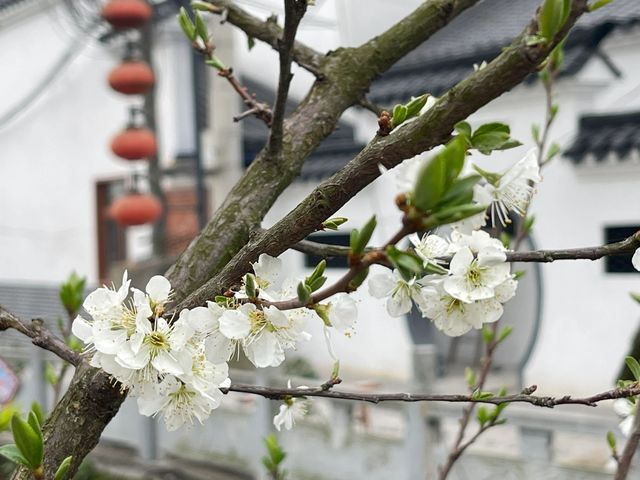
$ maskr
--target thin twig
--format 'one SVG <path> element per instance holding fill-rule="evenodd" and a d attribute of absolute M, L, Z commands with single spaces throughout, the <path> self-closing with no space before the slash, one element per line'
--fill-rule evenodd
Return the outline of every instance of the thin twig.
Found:
<path fill-rule="evenodd" d="M 640 443 L 640 415 L 636 414 L 635 417 L 631 434 L 626 443 L 622 453 L 617 460 L 618 467 L 615 475 L 614 480 L 625 480 L 628 475 L 631 463 Z"/>
<path fill-rule="evenodd" d="M 299 24 L 305 14 L 307 7 L 307 0 L 285 0 L 285 16 L 284 29 L 282 37 L 278 42 L 279 46 L 279 60 L 280 68 L 279 79 L 271 126 L 271 130 L 268 145 L 269 152 L 272 154 L 277 154 L 282 151 L 283 133 L 283 125 L 290 84 L 293 74 L 291 73 L 292 53 Z"/>
<path fill-rule="evenodd" d="M 0 305 L 0 332 L 9 329 L 14 329 L 31 338 L 33 344 L 42 348 L 50 351 L 62 359 L 76 366 L 80 363 L 80 356 L 66 345 L 64 341 L 55 335 L 46 328 L 42 319 L 33 319 L 30 324 L 25 322 L 10 312 Z"/>
<path fill-rule="evenodd" d="M 224 20 L 244 31 L 249 37 L 257 39 L 266 43 L 278 52 L 281 48 L 281 44 L 279 40 L 283 38 L 283 29 L 271 18 L 264 21 L 248 13 L 233 2 L 228 0 L 208 0 L 208 2 L 217 8 L 213 13 L 224 15 Z M 323 54 L 297 41 L 295 41 L 291 50 L 292 59 L 302 67 L 314 75 L 319 78 L 323 77 L 321 62 Z"/>
<path fill-rule="evenodd" d="M 463 444 L 464 436 L 475 407 L 475 403 L 469 403 L 463 411 L 457 436 L 445 463 L 439 470 L 439 479 L 442 480 L 446 479 L 452 468 L 455 463 L 469 445 L 475 441 L 484 430 L 481 428 L 473 437 Z M 495 350 L 499 342 L 495 339 L 496 335 L 498 322 L 496 322 L 492 325 L 493 333 L 493 339 L 486 344 L 486 351 L 482 363 L 478 380 L 474 386 L 478 391 L 482 391 L 489 375 Z"/>
<path fill-rule="evenodd" d="M 366 402 L 376 404 L 383 402 L 427 402 L 476 403 L 497 405 L 503 403 L 527 403 L 538 407 L 551 408 L 562 405 L 580 405 L 592 407 L 603 401 L 635 396 L 640 394 L 640 385 L 636 384 L 629 387 L 613 389 L 587 397 L 574 397 L 566 395 L 560 397 L 548 396 L 537 396 L 524 393 L 486 398 L 476 397 L 466 394 L 431 394 L 409 393 L 372 393 L 341 391 L 334 389 L 325 390 L 322 386 L 310 388 L 281 388 L 242 384 L 232 384 L 228 387 L 219 389 L 225 394 L 232 392 L 252 394 L 275 400 L 280 400 L 290 397 L 317 397 Z M 536 386 L 531 386 L 526 390 L 530 392 L 535 391 Z"/>
<path fill-rule="evenodd" d="M 596 260 L 608 256 L 626 255 L 634 252 L 640 245 L 640 231 L 621 241 L 600 246 L 568 249 L 558 249 L 523 251 L 506 251 L 507 262 L 525 262 L 548 263 L 560 260 Z M 329 245 L 318 242 L 304 240 L 290 247 L 300 252 L 323 257 L 340 257 L 349 255 L 349 247 Z M 451 260 L 451 257 L 443 257 L 439 259 L 445 263 Z M 372 249 L 372 251 L 380 249 Z"/>

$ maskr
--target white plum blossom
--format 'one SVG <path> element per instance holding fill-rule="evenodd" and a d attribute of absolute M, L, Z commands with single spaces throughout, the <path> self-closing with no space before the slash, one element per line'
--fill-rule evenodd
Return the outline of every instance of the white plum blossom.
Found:
<path fill-rule="evenodd" d="M 632 257 L 632 264 L 635 269 L 639 271 L 640 271 L 640 248 L 637 248 Z"/>
<path fill-rule="evenodd" d="M 329 302 L 327 304 L 327 312 L 330 323 L 336 330 L 347 336 L 353 335 L 354 329 L 358 314 L 358 311 L 356 302 L 351 295 L 344 293 L 338 293 L 330 298 Z"/>
<path fill-rule="evenodd" d="M 263 253 L 259 257 L 257 262 L 253 263 L 253 268 L 256 278 L 258 288 L 264 293 L 269 293 L 273 294 L 279 292 L 282 288 L 285 278 L 281 259 L 273 257 Z"/>
<path fill-rule="evenodd" d="M 525 215 L 527 206 L 534 191 L 535 185 L 541 181 L 536 149 L 531 149 L 525 157 L 497 177 L 500 178 L 494 182 L 489 182 L 482 186 L 479 192 L 478 204 L 490 204 L 490 208 L 493 225 L 495 225 L 496 217 L 503 226 L 510 222 L 509 215 L 510 210 L 521 216 Z"/>
<path fill-rule="evenodd" d="M 137 400 L 139 412 L 146 416 L 161 415 L 168 430 L 173 431 L 186 424 L 193 425 L 194 419 L 201 423 L 210 415 L 212 410 L 218 407 L 222 398 L 222 393 L 218 388 L 213 388 L 206 393 L 202 393 L 193 387 L 184 383 L 172 376 L 168 376 L 154 388 L 146 390 Z"/>
<path fill-rule="evenodd" d="M 408 281 L 403 278 L 396 269 L 392 272 L 387 271 L 383 273 L 374 275 L 370 278 L 368 284 L 369 292 L 373 297 L 381 299 L 386 298 L 386 308 L 388 313 L 393 317 L 398 317 L 409 313 L 412 307 L 412 299 L 419 305 L 423 302 L 422 287 L 414 277 Z"/>
<path fill-rule="evenodd" d="M 86 319 L 80 316 L 73 321 L 73 333 L 87 344 L 86 352 L 91 355 L 90 364 L 103 370 L 120 382 L 123 389 L 127 389 L 132 396 L 137 397 L 140 412 L 146 415 L 161 415 L 170 431 L 186 423 L 192 424 L 194 419 L 201 422 L 219 405 L 222 394 L 220 389 L 229 385 L 227 360 L 229 356 L 229 340 L 220 342 L 219 319 L 222 314 L 222 307 L 212 306 L 183 310 L 177 318 L 164 318 L 165 306 L 171 297 L 171 285 L 165 277 L 155 276 L 146 285 L 145 292 L 132 288 L 133 298 L 127 301 L 130 283 L 125 272 L 122 288 L 118 289 L 99 288 L 88 296 L 84 306 L 92 318 Z M 207 352 L 216 353 L 208 357 Z"/>
<path fill-rule="evenodd" d="M 637 413 L 637 406 L 625 398 L 620 398 L 614 402 L 613 406 L 615 413 L 624 419 L 619 423 L 619 427 L 624 436 L 628 438 L 631 434 L 635 420 L 635 417 Z"/>
<path fill-rule="evenodd" d="M 447 335 L 452 336 L 460 336 L 473 328 L 478 329 L 482 328 L 483 324 L 497 321 L 503 314 L 502 304 L 495 298 L 490 298 L 469 303 L 463 301 L 448 294 L 442 287 L 442 283 L 424 288 L 425 301 L 420 308 L 423 315 L 432 320 L 437 328 Z"/>
<path fill-rule="evenodd" d="M 284 427 L 287 431 L 292 429 L 296 421 L 305 416 L 308 412 L 308 401 L 299 399 L 295 397 L 289 397 L 284 400 L 284 403 L 280 406 L 278 414 L 275 415 L 273 419 L 273 423 L 278 432 Z M 288 388 L 291 389 L 291 382 L 289 379 L 288 384 Z M 297 389 L 306 389 L 307 387 L 302 386 Z"/>
<path fill-rule="evenodd" d="M 416 253 L 423 261 L 425 266 L 429 264 L 436 264 L 438 265 L 443 263 L 442 257 L 447 254 L 449 247 L 448 241 L 434 234 L 424 234 L 421 239 L 416 233 L 408 237 Z"/>
<path fill-rule="evenodd" d="M 495 296 L 495 288 L 510 278 L 510 265 L 506 263 L 504 253 L 487 249 L 479 252 L 476 258 L 468 247 L 464 247 L 453 256 L 450 265 L 450 275 L 444 280 L 443 287 L 448 294 L 467 303 L 491 298 Z"/>
<path fill-rule="evenodd" d="M 220 330 L 227 338 L 239 342 L 249 360 L 257 367 L 261 368 L 280 365 L 285 358 L 284 351 L 295 348 L 298 342 L 310 338 L 309 334 L 304 331 L 305 316 L 294 313 L 283 312 L 272 306 L 259 310 L 253 303 L 246 303 L 235 309 L 230 309 L 225 311 L 220 318 Z"/>

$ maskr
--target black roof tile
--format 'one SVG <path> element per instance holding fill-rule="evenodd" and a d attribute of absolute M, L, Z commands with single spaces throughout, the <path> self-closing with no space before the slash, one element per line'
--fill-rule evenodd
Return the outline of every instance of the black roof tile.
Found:
<path fill-rule="evenodd" d="M 354 128 L 346 122 L 339 122 L 337 127 L 316 149 L 305 161 L 301 173 L 300 178 L 304 180 L 316 180 L 328 177 L 340 169 L 362 149 L 363 145 L 356 141 Z M 241 121 L 242 131 L 244 165 L 248 166 L 265 144 L 268 138 L 268 130 L 264 123 L 252 116 Z M 243 78 L 244 86 L 261 101 L 265 101 L 272 105 L 275 97 L 275 91 L 252 79 Z M 292 112 L 298 102 L 290 98 L 287 104 L 287 111 Z M 241 108 L 247 108 L 243 103 Z"/>
<path fill-rule="evenodd" d="M 575 163 L 582 163 L 588 155 L 593 155 L 596 161 L 603 161 L 610 154 L 614 154 L 620 159 L 625 159 L 633 152 L 640 152 L 640 112 L 629 112 L 627 113 L 583 116 L 579 122 L 579 131 L 572 145 L 564 154 Z"/>
<path fill-rule="evenodd" d="M 474 7 L 464 12 L 446 27 L 401 60 L 388 72 L 372 85 L 370 96 L 372 101 L 388 107 L 426 92 L 438 95 L 473 72 L 473 64 L 491 60 L 500 53 L 501 49 L 520 33 L 534 15 L 541 0 L 484 0 Z M 613 28 L 624 27 L 640 23 L 640 0 L 616 0 L 604 8 L 583 16 L 570 36 L 566 46 L 566 58 L 563 70 L 564 75 L 577 73 L 596 50 L 599 43 Z"/>

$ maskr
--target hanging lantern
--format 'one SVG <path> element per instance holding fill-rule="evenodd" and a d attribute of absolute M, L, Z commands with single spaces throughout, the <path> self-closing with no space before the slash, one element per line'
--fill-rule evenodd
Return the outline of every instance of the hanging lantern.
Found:
<path fill-rule="evenodd" d="M 141 225 L 155 222 L 162 215 L 162 207 L 161 203 L 155 196 L 137 193 L 129 193 L 115 200 L 110 206 L 108 212 L 109 216 L 115 220 L 118 224 L 125 226 L 130 226 Z"/>
<path fill-rule="evenodd" d="M 151 18 L 152 10 L 150 6 L 143 0 L 109 0 L 102 9 L 101 16 L 115 28 L 120 29 L 138 28 L 142 26 Z"/>
<path fill-rule="evenodd" d="M 127 160 L 141 160 L 155 155 L 157 151 L 157 145 L 154 133 L 150 129 L 139 127 L 130 127 L 113 137 L 111 144 L 111 149 L 114 154 Z"/>
<path fill-rule="evenodd" d="M 134 95 L 143 94 L 149 91 L 153 87 L 155 79 L 154 74 L 152 70 L 147 63 L 140 61 L 125 61 L 110 72 L 108 76 L 108 82 L 112 89 L 123 94 L 130 95 Z"/>

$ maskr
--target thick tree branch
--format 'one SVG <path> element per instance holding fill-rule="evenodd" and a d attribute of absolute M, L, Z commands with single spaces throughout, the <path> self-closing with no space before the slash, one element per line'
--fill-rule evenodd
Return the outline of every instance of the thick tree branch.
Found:
<path fill-rule="evenodd" d="M 307 9 L 307 0 L 285 0 L 285 18 L 283 35 L 279 42 L 279 59 L 280 69 L 278 85 L 273 113 L 273 120 L 268 145 L 269 153 L 278 156 L 282 150 L 283 134 L 283 124 L 290 85 L 291 80 L 293 76 L 291 72 L 292 54 L 298 27 Z"/>
<path fill-rule="evenodd" d="M 281 48 L 280 40 L 283 38 L 283 29 L 277 25 L 276 19 L 272 17 L 264 21 L 248 13 L 231 1 L 227 0 L 206 0 L 215 8 L 209 11 L 213 13 L 224 14 L 224 20 L 232 24 L 242 30 L 250 37 L 263 41 L 279 52 Z M 302 67 L 318 77 L 323 75 L 321 66 L 322 62 L 323 54 L 295 40 L 291 53 L 292 59 Z"/>
<path fill-rule="evenodd" d="M 259 227 L 259 223 L 281 193 L 298 175 L 306 158 L 334 129 L 343 112 L 362 98 L 375 78 L 478 0 L 431 0 L 425 2 L 411 14 L 386 32 L 357 48 L 340 49 L 325 57 L 323 65 L 324 77 L 316 81 L 309 93 L 292 114 L 285 120 L 284 129 L 282 161 L 276 161 L 267 150 L 261 151 L 241 179 L 232 190 L 209 223 L 181 256 L 168 273 L 176 289 L 176 301 L 181 302 L 189 294 L 227 266 L 232 257 L 249 241 L 249 233 Z"/>
<path fill-rule="evenodd" d="M 455 124 L 516 85 L 537 69 L 558 42 L 586 9 L 586 0 L 573 0 L 571 13 L 567 22 L 555 41 L 548 44 L 529 45 L 526 38 L 537 32 L 537 19 L 533 19 L 524 32 L 491 63 L 451 89 L 420 117 L 387 136 L 377 136 L 366 146 L 364 150 L 337 173 L 317 187 L 303 202 L 266 232 L 249 242 L 220 273 L 216 275 L 181 304 L 181 307 L 200 305 L 232 284 L 251 268 L 251 264 L 262 252 L 277 256 L 294 244 L 302 240 L 339 209 L 351 198 L 380 175 L 378 163 L 390 169 L 403 161 L 442 143 L 449 135 Z M 406 20 L 396 26 L 401 34 L 408 35 L 403 25 Z M 378 37 L 377 41 L 388 40 L 388 32 Z"/>
<path fill-rule="evenodd" d="M 46 328 L 42 319 L 33 319 L 30 324 L 22 320 L 10 312 L 0 305 L 0 332 L 9 329 L 14 329 L 31 338 L 33 344 L 49 351 L 75 366 L 79 364 L 80 360 L 80 356 L 66 345 L 66 343 Z"/>
<path fill-rule="evenodd" d="M 504 403 L 527 403 L 539 407 L 552 408 L 562 405 L 581 405 L 595 407 L 599 402 L 640 395 L 640 386 L 636 384 L 625 388 L 618 388 L 599 393 L 588 397 L 574 397 L 567 395 L 559 397 L 530 395 L 536 390 L 536 386 L 529 387 L 519 394 L 481 398 L 472 395 L 454 394 L 426 394 L 404 393 L 370 393 L 341 391 L 334 389 L 328 390 L 322 387 L 306 388 L 279 388 L 239 384 L 233 384 L 229 387 L 220 389 L 223 393 L 236 392 L 258 395 L 273 400 L 281 400 L 294 397 L 318 397 L 366 402 L 375 404 L 392 401 L 397 402 L 426 402 L 477 403 L 498 405 Z"/>

